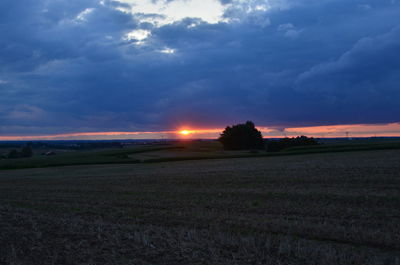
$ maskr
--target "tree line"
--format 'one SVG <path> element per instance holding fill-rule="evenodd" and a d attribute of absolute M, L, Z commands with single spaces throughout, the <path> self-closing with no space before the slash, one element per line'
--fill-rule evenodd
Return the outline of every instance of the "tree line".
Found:
<path fill-rule="evenodd" d="M 218 139 L 221 143 L 225 150 L 266 150 L 269 152 L 276 152 L 287 148 L 299 146 L 318 145 L 319 143 L 317 140 L 311 137 L 302 136 L 293 138 L 286 137 L 282 139 L 276 140 L 264 140 L 261 132 L 257 129 L 252 121 L 248 121 L 245 123 L 226 127 Z"/>
<path fill-rule="evenodd" d="M 32 157 L 33 155 L 33 151 L 31 145 L 26 145 L 22 147 L 21 150 L 13 149 L 9 151 L 7 155 L 3 156 L 2 158 L 14 159 L 19 158 L 25 158 Z"/>

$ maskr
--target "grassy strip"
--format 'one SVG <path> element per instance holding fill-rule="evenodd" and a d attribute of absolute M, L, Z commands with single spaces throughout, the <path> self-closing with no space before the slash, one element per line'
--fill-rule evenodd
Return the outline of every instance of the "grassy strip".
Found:
<path fill-rule="evenodd" d="M 0 167 L 0 170 L 14 170 L 19 169 L 40 168 L 60 167 L 65 166 L 71 166 L 92 165 L 97 165 L 118 164 L 134 164 L 141 163 L 141 161 L 139 160 L 130 160 L 128 161 L 112 161 L 92 162 L 84 162 L 64 163 L 59 163 L 39 164 L 36 165 L 34 164 L 25 165 L 27 164 L 15 165 L 5 165 Z"/>
<path fill-rule="evenodd" d="M 172 150 L 180 150 L 185 148 L 181 146 L 170 146 L 168 147 L 147 147 L 135 150 L 128 150 L 120 149 L 122 150 L 104 151 L 98 152 L 99 155 L 106 156 L 128 155 L 139 154 L 144 153 L 157 151 Z"/>
<path fill-rule="evenodd" d="M 236 155 L 206 156 L 197 156 L 179 157 L 157 158 L 149 159 L 142 161 L 145 163 L 171 162 L 175 161 L 198 160 L 220 159 L 237 158 L 265 157 L 285 156 L 296 155 L 314 154 L 323 153 L 350 152 L 363 151 L 386 150 L 395 150 L 400 149 L 400 143 L 393 144 L 374 144 L 352 145 L 328 146 L 321 146 L 317 148 L 313 147 L 305 148 L 296 148 L 285 150 L 280 152 L 262 153 L 260 154 L 254 153 Z"/>
<path fill-rule="evenodd" d="M 133 164 L 142 162 L 138 159 L 129 158 L 128 155 L 150 152 L 164 150 L 180 149 L 183 147 L 143 147 L 131 149 L 121 149 L 100 151 L 78 152 L 72 152 L 50 157 L 36 157 L 24 159 L 9 159 L 0 161 L 0 170 L 20 169 L 35 168 L 41 168 L 65 166 L 86 165 L 116 164 Z"/>
<path fill-rule="evenodd" d="M 361 150 L 371 150 L 394 149 L 400 149 L 400 142 L 392 142 L 390 143 L 355 143 L 341 144 L 327 145 L 305 146 L 301 146 L 288 148 L 283 150 L 282 152 L 305 151 L 316 151 L 321 152 L 325 151 L 342 150 L 348 150 L 352 149 Z"/>

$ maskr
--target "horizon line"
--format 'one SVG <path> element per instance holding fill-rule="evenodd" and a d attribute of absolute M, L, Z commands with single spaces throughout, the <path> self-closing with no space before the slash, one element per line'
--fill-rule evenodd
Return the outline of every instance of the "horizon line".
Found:
<path fill-rule="evenodd" d="M 217 128 L 209 129 L 200 129 L 182 128 L 178 130 L 158 131 L 123 131 L 95 132 L 81 132 L 54 134 L 38 135 L 12 135 L 0 136 L 0 141 L 59 140 L 126 140 L 130 139 L 134 140 L 147 139 L 145 136 L 153 135 L 151 139 L 216 139 L 224 129 Z M 329 125 L 311 126 L 283 128 L 259 126 L 256 128 L 263 133 L 263 138 L 271 138 L 294 137 L 303 135 L 305 136 L 319 138 L 329 138 L 382 137 L 400 137 L 400 122 L 394 123 L 372 124 Z"/>

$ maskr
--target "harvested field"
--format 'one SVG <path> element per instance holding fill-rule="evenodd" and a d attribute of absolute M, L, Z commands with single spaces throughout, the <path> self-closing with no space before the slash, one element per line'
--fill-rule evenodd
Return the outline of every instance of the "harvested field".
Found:
<path fill-rule="evenodd" d="M 0 264 L 308 264 L 387 264 L 400 265 L 400 150 L 395 150 L 355 152 L 289 156 L 172 162 L 147 164 L 78 166 L 0 171 Z"/>

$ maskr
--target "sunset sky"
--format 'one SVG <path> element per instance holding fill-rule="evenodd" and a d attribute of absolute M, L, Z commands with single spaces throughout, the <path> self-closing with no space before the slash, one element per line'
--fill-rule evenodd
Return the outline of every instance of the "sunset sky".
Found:
<path fill-rule="evenodd" d="M 348 131 L 351 136 L 400 136 L 400 0 L 134 0 L 0 0 L 0 140 L 63 139 L 215 138 L 225 126 L 252 120 L 266 137 L 296 136 L 302 134 L 317 137 L 344 137 Z"/>

